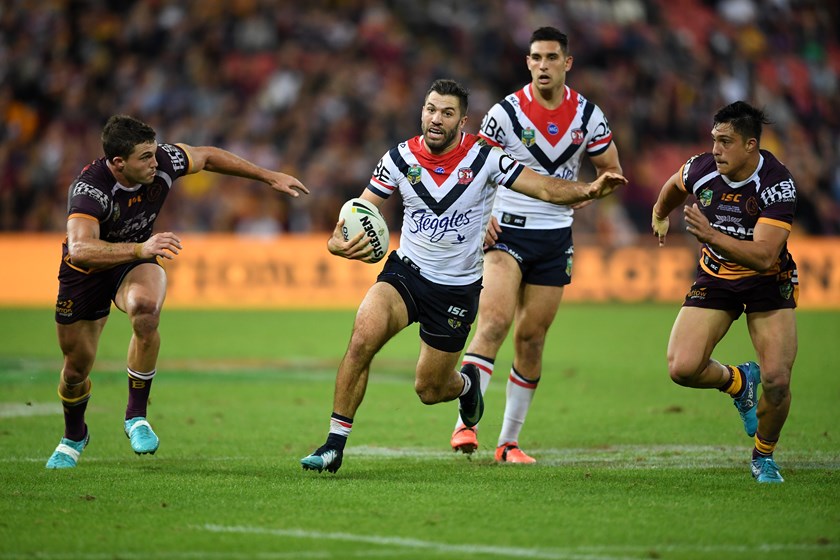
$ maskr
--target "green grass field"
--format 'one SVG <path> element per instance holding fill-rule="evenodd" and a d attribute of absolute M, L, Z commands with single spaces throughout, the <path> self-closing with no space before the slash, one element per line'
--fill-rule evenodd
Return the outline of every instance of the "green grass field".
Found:
<path fill-rule="evenodd" d="M 43 466 L 64 431 L 56 390 L 61 360 L 50 310 L 0 309 L 0 559 L 340 559 L 345 558 L 712 559 L 760 557 L 765 559 L 840 558 L 840 412 L 840 312 L 799 312 L 800 349 L 792 383 L 793 407 L 776 455 L 787 482 L 776 486 L 757 485 L 747 471 L 751 445 L 728 398 L 715 391 L 688 390 L 669 382 L 664 349 L 678 305 L 564 305 L 550 334 L 542 381 L 519 443 L 540 462 L 533 466 L 495 465 L 492 455 L 501 422 L 510 345 L 504 347 L 487 394 L 487 410 L 479 432 L 481 447 L 472 460 L 449 451 L 448 440 L 456 418 L 456 402 L 424 407 L 413 392 L 413 370 L 418 348 L 416 324 L 396 337 L 375 360 L 366 398 L 356 417 L 342 468 L 336 475 L 303 471 L 298 460 L 323 442 L 328 428 L 335 370 L 349 336 L 353 312 L 253 312 L 165 311 L 162 324 L 163 346 L 148 416 L 162 440 L 157 455 L 135 457 L 121 428 L 127 390 L 123 363 L 130 329 L 122 313 L 113 313 L 102 341 L 87 418 L 92 438 L 76 470 L 48 471 Z M 721 361 L 738 363 L 754 357 L 742 318 L 714 354 Z"/>

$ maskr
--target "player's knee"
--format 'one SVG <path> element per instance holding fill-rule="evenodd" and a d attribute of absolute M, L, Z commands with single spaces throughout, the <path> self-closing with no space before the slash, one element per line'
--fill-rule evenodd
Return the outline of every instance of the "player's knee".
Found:
<path fill-rule="evenodd" d="M 486 341 L 491 344 L 499 346 L 504 342 L 510 327 L 510 323 L 500 318 L 494 317 L 489 317 L 481 324 L 481 331 L 476 335 L 481 337 Z"/>
<path fill-rule="evenodd" d="M 775 376 L 772 372 L 766 371 L 762 371 L 762 396 L 773 406 L 778 406 L 782 404 L 790 398 L 790 387 L 789 382 L 790 376 L 785 371 Z"/>
<path fill-rule="evenodd" d="M 157 302 L 146 298 L 136 298 L 131 301 L 128 306 L 127 313 L 130 316 L 134 332 L 141 336 L 155 331 L 158 327 L 160 319 L 160 307 Z"/>
<path fill-rule="evenodd" d="M 415 381 L 415 391 L 422 403 L 428 405 L 435 404 L 442 401 L 440 389 L 427 382 L 423 382 L 418 380 L 419 381 Z"/>
<path fill-rule="evenodd" d="M 353 364 L 369 364 L 378 349 L 375 346 L 363 337 L 358 335 L 354 332 L 352 336 L 343 360 Z"/>
<path fill-rule="evenodd" d="M 683 386 L 691 386 L 692 382 L 701 371 L 695 364 L 673 357 L 669 357 L 668 362 L 668 372 L 671 379 L 674 383 Z"/>
<path fill-rule="evenodd" d="M 61 373 L 61 379 L 65 385 L 74 386 L 81 384 L 86 380 L 88 376 L 87 372 L 80 370 L 82 369 L 65 365 L 65 366 Z"/>
<path fill-rule="evenodd" d="M 517 333 L 515 339 L 515 344 L 518 356 L 541 356 L 543 352 L 545 343 L 545 332 L 525 332 L 523 333 Z"/>

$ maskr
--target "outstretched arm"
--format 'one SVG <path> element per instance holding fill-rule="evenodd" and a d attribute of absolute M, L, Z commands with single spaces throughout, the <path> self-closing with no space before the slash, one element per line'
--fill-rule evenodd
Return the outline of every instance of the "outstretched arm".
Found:
<path fill-rule="evenodd" d="M 610 172 L 622 175 L 623 171 L 619 160 L 618 151 L 615 143 L 611 142 L 608 148 L 602 153 L 596 156 L 591 156 L 590 160 L 595 169 L 596 175 L 600 176 L 605 173 Z M 576 210 L 586 207 L 595 200 L 588 200 L 570 206 Z"/>
<path fill-rule="evenodd" d="M 193 173 L 203 170 L 261 181 L 267 184 L 277 191 L 285 193 L 293 197 L 298 197 L 300 192 L 308 194 L 309 190 L 296 178 L 287 174 L 263 168 L 239 156 L 223 149 L 211 146 L 194 147 L 178 144 L 189 153 L 192 163 L 189 173 Z"/>
<path fill-rule="evenodd" d="M 525 166 L 510 188 L 516 191 L 537 199 L 556 204 L 568 205 L 583 201 L 602 198 L 608 195 L 627 182 L 626 178 L 616 173 L 604 173 L 591 183 L 572 181 L 542 175 Z"/>

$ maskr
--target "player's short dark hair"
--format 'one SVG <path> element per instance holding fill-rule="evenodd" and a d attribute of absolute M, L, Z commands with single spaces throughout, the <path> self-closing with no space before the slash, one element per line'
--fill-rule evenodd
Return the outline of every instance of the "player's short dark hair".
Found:
<path fill-rule="evenodd" d="M 733 130 L 746 140 L 750 138 L 755 138 L 759 144 L 762 132 L 762 125 L 771 123 L 763 111 L 754 107 L 743 101 L 736 101 L 718 110 L 714 116 L 714 125 L 729 123 Z"/>
<path fill-rule="evenodd" d="M 156 132 L 152 127 L 133 117 L 126 115 L 113 115 L 107 121 L 102 131 L 101 138 L 103 149 L 106 159 L 110 161 L 115 157 L 128 158 L 138 144 L 155 142 Z"/>
<path fill-rule="evenodd" d="M 531 46 L 534 42 L 541 41 L 557 41 L 561 46 L 563 53 L 568 54 L 569 49 L 568 47 L 569 43 L 567 35 L 554 27 L 547 26 L 536 29 L 532 34 L 529 43 Z"/>
<path fill-rule="evenodd" d="M 468 113 L 469 91 L 462 85 L 455 81 L 450 79 L 438 79 L 433 82 L 426 95 L 424 100 L 428 100 L 429 95 L 433 92 L 443 95 L 450 95 L 458 98 L 462 117 Z"/>

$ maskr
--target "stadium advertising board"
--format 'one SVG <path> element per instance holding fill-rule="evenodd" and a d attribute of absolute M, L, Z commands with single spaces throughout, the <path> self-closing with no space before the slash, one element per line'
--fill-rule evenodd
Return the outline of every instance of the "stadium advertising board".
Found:
<path fill-rule="evenodd" d="M 289 235 L 271 239 L 214 234 L 207 235 L 182 235 L 184 250 L 176 259 L 166 262 L 169 280 L 167 307 L 224 308 L 355 308 L 380 270 L 381 264 L 371 265 L 333 257 L 326 249 L 326 235 Z M 657 247 L 653 242 L 648 246 L 630 246 L 612 249 L 591 245 L 578 245 L 575 249 L 572 285 L 567 290 L 565 301 L 680 302 L 690 285 L 697 257 L 696 246 Z M 0 236 L 0 259 L 5 265 L 0 280 L 0 306 L 51 306 L 55 301 L 62 235 L 5 234 Z M 840 309 L 840 239 L 793 237 L 789 244 L 799 266 L 801 308 Z M 391 248 L 398 246 L 398 237 L 392 237 Z"/>

